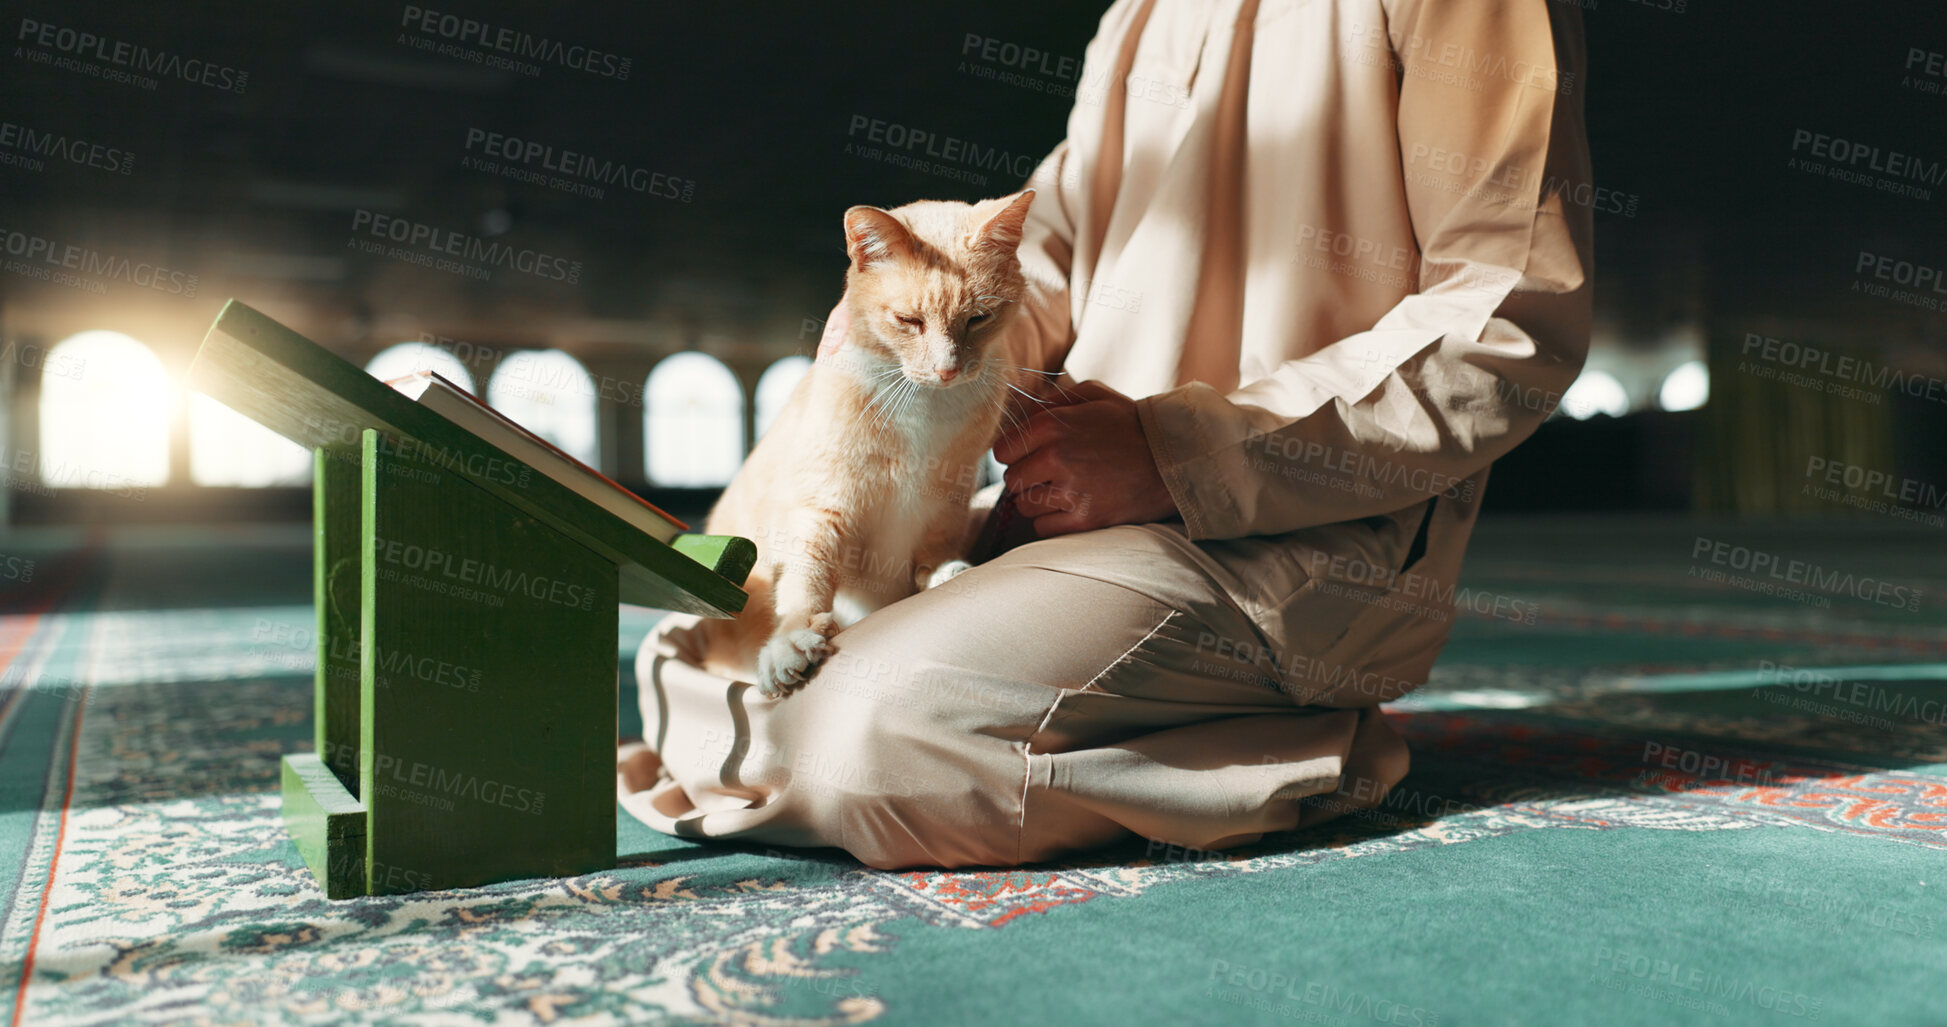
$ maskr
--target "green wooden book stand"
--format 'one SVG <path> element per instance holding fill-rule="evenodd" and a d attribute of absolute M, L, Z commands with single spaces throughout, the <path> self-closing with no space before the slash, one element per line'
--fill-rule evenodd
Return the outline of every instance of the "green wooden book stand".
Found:
<path fill-rule="evenodd" d="M 316 609 L 315 752 L 283 757 L 283 818 L 299 850 L 329 898 L 464 887 L 515 878 L 580 874 L 614 866 L 615 818 L 612 760 L 616 739 L 617 607 L 622 602 L 712 616 L 733 616 L 746 601 L 740 586 L 755 560 L 755 546 L 743 538 L 683 535 L 666 545 L 269 318 L 232 299 L 212 327 L 190 369 L 191 385 L 313 451 Z"/>

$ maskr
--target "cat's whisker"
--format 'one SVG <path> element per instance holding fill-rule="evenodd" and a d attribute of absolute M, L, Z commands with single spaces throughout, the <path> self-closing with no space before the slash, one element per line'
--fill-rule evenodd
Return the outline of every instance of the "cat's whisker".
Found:
<path fill-rule="evenodd" d="M 1010 433 L 1025 427 L 1025 421 L 1005 404 L 1002 408 L 1002 417 L 1006 426 L 1005 430 Z"/>
<path fill-rule="evenodd" d="M 1008 388 L 1026 398 L 1032 402 L 1045 406 L 1051 405 L 1052 401 L 1040 398 L 1010 383 L 1006 383 Z"/>
<path fill-rule="evenodd" d="M 884 426 L 888 429 L 903 418 L 909 405 L 918 393 L 920 386 L 911 379 L 902 377 L 889 404 Z"/>
<path fill-rule="evenodd" d="M 894 381 L 890 386 L 887 400 L 881 409 L 881 416 L 877 424 L 882 428 L 889 425 L 896 417 L 896 410 L 910 382 L 903 377 Z"/>
<path fill-rule="evenodd" d="M 874 430 L 884 430 L 893 421 L 893 409 L 905 385 L 905 379 L 898 379 L 888 384 L 886 392 L 885 401 L 879 405 L 872 422 Z"/>
<path fill-rule="evenodd" d="M 903 417 L 908 409 L 918 398 L 920 394 L 920 386 L 908 380 L 907 383 L 909 387 L 896 412 L 894 417 Z"/>
<path fill-rule="evenodd" d="M 1056 381 L 1062 372 L 1056 372 L 1044 371 L 1019 365 L 1006 365 L 1007 370 L 1024 375 L 1039 376 L 1047 382 L 1052 383 Z M 1009 385 L 1014 384 L 1010 380 Z"/>
<path fill-rule="evenodd" d="M 877 380 L 884 380 L 884 384 L 878 386 L 866 407 L 866 412 L 871 418 L 871 423 L 877 428 L 890 419 L 889 414 L 881 417 L 882 410 L 874 410 L 881 407 L 882 401 L 885 405 L 884 409 L 889 409 L 901 386 L 906 383 L 906 379 L 886 380 L 891 378 L 891 374 L 881 374 Z M 902 369 L 896 366 L 891 371 L 898 371 Z"/>

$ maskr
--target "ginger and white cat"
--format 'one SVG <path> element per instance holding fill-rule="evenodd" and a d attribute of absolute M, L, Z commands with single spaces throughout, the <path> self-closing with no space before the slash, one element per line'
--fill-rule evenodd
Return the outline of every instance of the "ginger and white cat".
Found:
<path fill-rule="evenodd" d="M 847 247 L 846 302 L 851 324 L 843 345 L 814 364 L 707 518 L 708 533 L 742 535 L 755 541 L 760 556 L 747 581 L 748 605 L 735 621 L 705 621 L 706 665 L 715 672 L 754 681 L 764 696 L 779 697 L 795 689 L 830 651 L 831 636 L 867 614 L 964 570 L 971 499 L 983 456 L 993 441 L 1015 370 L 1001 340 L 1025 284 L 1016 254 L 1033 191 L 974 204 L 925 200 L 889 210 L 857 205 L 843 216 Z"/>

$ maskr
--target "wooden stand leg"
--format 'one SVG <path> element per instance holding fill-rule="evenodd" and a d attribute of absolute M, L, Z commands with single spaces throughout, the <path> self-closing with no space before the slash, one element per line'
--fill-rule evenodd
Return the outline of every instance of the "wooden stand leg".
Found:
<path fill-rule="evenodd" d="M 298 849 L 328 897 L 336 900 L 366 893 L 366 809 L 358 799 L 360 726 L 361 472 L 359 452 L 314 449 L 314 601 L 316 609 L 317 660 L 314 684 L 314 752 L 287 756 L 282 763 L 283 817 Z"/>
<path fill-rule="evenodd" d="M 358 452 L 331 453 L 318 448 L 314 453 L 314 598 L 318 647 L 315 685 L 315 751 L 346 789 L 357 795 L 360 698 L 359 650 L 361 625 L 361 471 Z"/>
<path fill-rule="evenodd" d="M 615 564 L 440 466 L 414 441 L 367 430 L 363 450 L 361 693 L 358 793 L 366 810 L 366 892 L 374 894 L 467 886 L 524 877 L 573 875 L 613 866 L 616 823 L 611 764 L 616 732 L 618 574 Z"/>

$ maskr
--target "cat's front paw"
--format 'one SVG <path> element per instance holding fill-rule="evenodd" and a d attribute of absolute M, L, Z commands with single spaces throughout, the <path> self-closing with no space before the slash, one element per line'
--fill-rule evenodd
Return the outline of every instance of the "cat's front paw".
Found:
<path fill-rule="evenodd" d="M 955 559 L 943 563 L 930 574 L 926 583 L 926 589 L 937 588 L 973 567 L 967 560 Z"/>
<path fill-rule="evenodd" d="M 815 666 L 831 653 L 830 637 L 838 630 L 832 613 L 819 613 L 798 624 L 781 626 L 759 652 L 757 689 L 766 698 L 780 698 L 801 687 Z"/>

